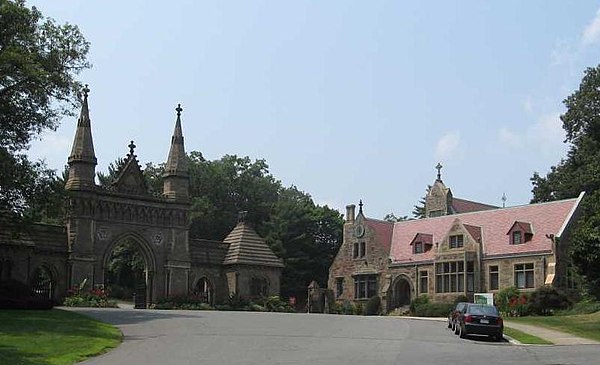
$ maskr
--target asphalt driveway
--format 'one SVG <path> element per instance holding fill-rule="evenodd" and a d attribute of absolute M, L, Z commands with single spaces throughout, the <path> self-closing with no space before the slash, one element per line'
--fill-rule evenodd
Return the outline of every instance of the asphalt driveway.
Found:
<path fill-rule="evenodd" d="M 600 346 L 594 345 L 564 346 L 517 346 L 506 343 L 492 342 L 485 338 L 460 339 L 447 329 L 444 322 L 386 317 L 378 317 L 242 312 L 135 310 L 131 309 L 81 309 L 75 310 L 118 326 L 124 334 L 124 342 L 120 347 L 108 353 L 87 361 L 83 364 L 123 365 L 186 364 L 405 364 L 597 364 L 600 357 Z"/>

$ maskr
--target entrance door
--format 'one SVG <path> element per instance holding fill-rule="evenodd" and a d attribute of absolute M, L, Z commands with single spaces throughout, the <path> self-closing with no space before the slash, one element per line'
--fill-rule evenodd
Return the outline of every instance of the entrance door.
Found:
<path fill-rule="evenodd" d="M 410 305 L 411 299 L 411 289 L 408 280 L 403 278 L 399 278 L 393 287 L 392 305 L 392 309 L 398 308 L 403 306 Z"/>

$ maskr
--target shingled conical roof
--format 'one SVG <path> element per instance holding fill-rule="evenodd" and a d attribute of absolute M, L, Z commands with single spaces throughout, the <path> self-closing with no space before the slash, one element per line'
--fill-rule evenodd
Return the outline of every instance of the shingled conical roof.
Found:
<path fill-rule="evenodd" d="M 223 242 L 229 244 L 229 248 L 223 262 L 224 265 L 242 264 L 245 265 L 254 265 L 283 268 L 283 261 L 274 254 L 263 239 L 254 231 L 250 224 L 241 219 Z"/>
<path fill-rule="evenodd" d="M 96 165 L 97 161 L 94 150 L 92 137 L 88 103 L 88 97 L 89 89 L 86 84 L 82 93 L 83 95 L 82 106 L 79 119 L 78 120 L 76 132 L 70 155 L 68 159 L 68 163 L 79 162 L 84 162 Z"/>

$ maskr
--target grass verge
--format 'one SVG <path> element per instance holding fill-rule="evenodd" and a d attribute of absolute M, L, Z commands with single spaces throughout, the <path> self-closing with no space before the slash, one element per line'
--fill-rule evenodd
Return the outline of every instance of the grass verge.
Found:
<path fill-rule="evenodd" d="M 51 365 L 61 365 L 70 364 L 104 352 L 115 347 L 120 343 L 122 336 L 117 328 L 77 313 L 55 309 L 50 310 L 0 310 L 0 364 L 17 364 L 30 365 L 34 364 Z"/>
<path fill-rule="evenodd" d="M 504 327 L 504 334 L 524 344 L 536 344 L 549 345 L 554 344 L 551 342 L 536 336 L 528 334 L 519 330 L 507 327 Z"/>
<path fill-rule="evenodd" d="M 514 318 L 509 320 L 519 323 L 529 324 L 565 332 L 581 337 L 598 341 L 600 341 L 600 312 L 589 314 L 567 315 L 560 315 L 543 317 L 539 316 L 533 316 Z"/>

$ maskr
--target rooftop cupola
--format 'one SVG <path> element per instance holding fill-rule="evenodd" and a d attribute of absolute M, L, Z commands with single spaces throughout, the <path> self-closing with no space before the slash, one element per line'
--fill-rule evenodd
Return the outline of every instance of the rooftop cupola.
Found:
<path fill-rule="evenodd" d="M 68 159 L 69 171 L 69 175 L 66 184 L 66 189 L 71 190 L 92 189 L 95 185 L 95 167 L 97 163 L 94 150 L 88 104 L 88 96 L 89 90 L 87 83 L 82 90 L 83 100 L 80 115 L 78 121 L 71 153 Z"/>

